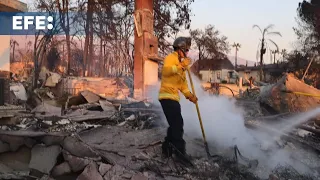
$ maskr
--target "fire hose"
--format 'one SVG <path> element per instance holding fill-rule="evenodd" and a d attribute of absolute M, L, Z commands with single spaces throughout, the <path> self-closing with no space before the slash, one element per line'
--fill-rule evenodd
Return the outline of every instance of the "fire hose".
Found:
<path fill-rule="evenodd" d="M 238 148 L 236 144 L 234 147 L 234 160 L 235 162 L 239 162 L 238 156 L 244 161 L 247 163 L 248 163 L 249 168 L 253 167 L 257 167 L 258 163 L 258 160 L 254 159 L 255 160 L 250 160 L 250 159 L 245 157 L 241 154 L 239 149 Z"/>
<path fill-rule="evenodd" d="M 313 97 L 317 97 L 320 98 L 320 95 L 307 93 L 301 92 L 287 91 L 286 92 L 285 90 L 281 92 L 287 93 L 296 94 L 297 95 L 301 95 Z"/>

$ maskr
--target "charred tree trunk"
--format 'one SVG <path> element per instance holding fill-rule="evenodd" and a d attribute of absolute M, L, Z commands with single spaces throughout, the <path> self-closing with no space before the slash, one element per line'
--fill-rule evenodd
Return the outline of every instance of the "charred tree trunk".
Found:
<path fill-rule="evenodd" d="M 71 64 L 72 63 L 71 60 L 71 48 L 70 33 L 70 29 L 69 12 L 69 0 L 65 0 L 66 19 L 66 23 L 65 30 L 66 36 L 67 52 L 67 60 L 68 64 L 67 67 L 67 71 L 68 75 L 70 74 Z"/>
<path fill-rule="evenodd" d="M 58 7 L 60 18 L 60 23 L 62 28 L 65 33 L 66 37 L 67 53 L 67 72 L 68 76 L 70 74 L 71 56 L 71 46 L 70 33 L 70 29 L 69 12 L 69 0 L 62 0 L 62 7 L 59 0 L 57 1 L 56 2 Z"/>
<path fill-rule="evenodd" d="M 12 56 L 13 58 L 12 59 L 14 63 L 15 61 L 15 46 L 16 44 L 14 40 L 13 45 L 13 49 Z"/>
<path fill-rule="evenodd" d="M 263 56 L 265 52 L 264 43 L 264 39 L 263 37 L 260 51 L 260 81 L 263 81 L 264 77 L 263 79 Z"/>
<path fill-rule="evenodd" d="M 66 36 L 67 50 L 67 63 L 68 61 L 67 68 L 67 74 L 70 75 L 71 65 L 71 47 L 70 36 L 69 32 L 66 32 Z"/>
<path fill-rule="evenodd" d="M 104 67 L 103 54 L 103 39 L 102 34 L 101 32 L 100 41 L 100 50 L 99 63 L 100 67 L 99 74 L 100 77 L 103 77 L 104 72 L 102 71 L 104 71 Z M 100 29 L 103 30 L 103 25 L 104 24 L 100 23 Z"/>
<path fill-rule="evenodd" d="M 94 59 L 94 54 L 93 50 L 94 46 L 93 43 L 94 45 L 93 40 L 94 42 L 93 35 L 93 28 L 92 17 L 91 15 L 91 20 L 89 32 L 89 56 L 88 54 L 89 62 L 90 62 L 89 65 L 89 74 L 91 77 L 92 75 L 93 77 L 95 64 Z"/>
<path fill-rule="evenodd" d="M 92 20 L 93 6 L 94 0 L 88 0 L 87 15 L 85 27 L 85 33 L 86 35 L 84 47 L 84 55 L 83 72 L 83 76 L 86 76 L 86 72 L 89 71 L 89 53 L 89 36 L 90 38 L 89 33 L 91 24 L 93 23 Z"/>
<path fill-rule="evenodd" d="M 270 85 L 265 87 L 261 90 L 259 100 L 261 103 L 270 107 L 275 111 L 279 113 L 294 112 L 303 112 L 319 106 L 320 104 L 320 98 L 312 95 L 320 95 L 320 90 L 308 85 L 304 83 L 298 79 L 292 74 L 287 74 L 281 78 L 276 84 Z"/>
<path fill-rule="evenodd" d="M 34 58 L 34 70 L 33 79 L 32 86 L 32 90 L 36 89 L 37 85 L 37 83 L 39 75 L 37 72 L 38 71 L 38 67 L 37 52 L 37 43 L 39 36 L 37 35 L 35 35 L 34 49 L 33 53 L 35 54 L 33 54 Z"/>

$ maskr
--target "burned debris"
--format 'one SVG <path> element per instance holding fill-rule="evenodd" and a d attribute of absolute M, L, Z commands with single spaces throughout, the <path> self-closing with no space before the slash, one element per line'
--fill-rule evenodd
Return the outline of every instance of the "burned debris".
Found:
<path fill-rule="evenodd" d="M 318 80 L 308 82 L 312 79 L 319 79 L 319 71 L 316 66 L 308 70 L 315 61 L 311 60 L 301 79 L 295 78 L 296 74 L 301 74 L 300 59 L 307 60 L 302 53 L 298 60 L 292 58 L 286 62 L 276 62 L 277 51 L 273 49 L 274 63 L 269 65 L 264 64 L 263 57 L 268 47 L 263 36 L 260 42 L 260 64 L 249 67 L 238 64 L 237 54 L 242 45 L 234 43 L 236 50 L 235 67 L 227 55 L 229 47 L 227 40 L 213 25 L 206 26 L 204 33 L 201 29 L 189 31 L 199 51 L 199 58 L 191 67 L 207 85 L 199 98 L 206 111 L 205 130 L 210 136 L 207 150 L 203 145 L 203 139 L 191 131 L 184 133 L 188 151 L 192 157 L 192 162 L 180 162 L 176 156 L 168 158 L 163 157 L 161 147 L 166 131 L 165 117 L 155 97 L 150 98 L 148 94 L 159 81 L 163 58 L 157 55 L 165 56 L 170 50 L 166 38 L 179 31 L 181 25 L 190 26 L 190 4 L 194 1 L 147 1 L 113 2 L 88 0 L 75 3 L 66 0 L 60 1 L 41 1 L 33 3 L 39 11 L 58 12 L 59 16 L 54 30 L 42 35 L 36 33 L 33 41 L 25 42 L 25 49 L 17 49 L 19 43 L 15 39 L 10 40 L 12 55 L 9 60 L 10 70 L 0 73 L 0 179 L 11 179 L 46 180 L 50 179 L 105 180 L 114 179 L 142 180 L 193 179 L 245 180 L 320 179 L 320 130 L 319 109 L 319 97 L 320 91 L 316 88 Z M 199 128 L 197 120 L 189 113 L 196 114 L 194 106 L 183 111 L 187 114 L 183 121 L 194 131 Z M 294 74 L 282 74 L 287 67 L 294 67 Z M 5 9 L 3 3 L 11 5 L 16 3 L 0 2 L 0 8 Z M 177 12 L 179 16 L 168 18 L 171 12 Z M 267 32 L 274 26 L 270 25 L 263 31 Z M 198 104 L 197 103 L 198 116 L 202 125 Z M 213 156 L 206 157 L 209 148 Z M 74 33 L 71 25 L 79 28 Z M 78 33 L 82 31 L 86 33 L 84 37 Z M 285 60 L 285 50 L 283 50 L 283 60 Z M 253 77 L 258 70 L 260 75 Z M 280 32 L 268 32 L 275 35 Z M 60 37 L 54 33 L 66 35 Z M 304 82 L 313 83 L 313 87 Z M 18 11 L 26 11 L 26 7 Z M 220 97 L 225 94 L 228 98 Z M 291 53 L 292 56 L 300 53 Z M 196 88 L 202 87 L 199 83 Z"/>
<path fill-rule="evenodd" d="M 135 171 L 129 171 L 125 168 L 117 164 L 117 159 L 110 156 L 117 153 L 117 149 L 101 151 L 102 147 L 97 147 L 84 141 L 82 135 L 84 133 L 93 131 L 98 128 L 113 126 L 133 131 L 147 129 L 155 126 L 159 126 L 159 122 L 155 120 L 159 117 L 159 110 L 151 105 L 151 103 L 136 100 L 128 97 L 129 89 L 121 79 L 79 79 L 63 77 L 56 73 L 49 72 L 44 69 L 39 79 L 40 87 L 31 92 L 27 85 L 16 80 L 10 84 L 10 89 L 14 98 L 10 101 L 12 105 L 7 104 L 0 107 L 0 132 L 1 152 L 0 156 L 1 166 L 1 179 L 37 179 L 49 177 L 68 177 L 82 179 L 101 179 L 115 176 L 124 177 L 128 179 L 140 179 L 146 176 Z M 104 84 L 99 90 L 98 84 Z M 100 136 L 106 138 L 110 138 L 110 136 Z M 68 88 L 71 84 L 72 88 Z M 117 133 L 121 132 L 119 129 Z"/>
<path fill-rule="evenodd" d="M 1 170 L 0 175 L 2 179 L 63 179 L 110 179 L 114 178 L 125 179 L 209 179 L 262 179 L 255 174 L 254 166 L 235 160 L 236 154 L 230 155 L 220 155 L 213 159 L 205 159 L 205 152 L 201 142 L 192 138 L 187 138 L 188 144 L 191 144 L 195 158 L 193 167 L 189 167 L 172 159 L 164 159 L 161 155 L 161 142 L 165 134 L 165 127 L 161 120 L 163 115 L 159 107 L 151 102 L 138 100 L 117 94 L 110 96 L 103 96 L 102 93 L 98 94 L 90 90 L 79 90 L 73 95 L 57 94 L 55 88 L 64 80 L 59 80 L 51 87 L 45 85 L 41 88 L 35 90 L 32 95 L 25 93 L 24 101 L 19 101 L 20 106 L 14 105 L 1 106 L 0 154 Z M 239 100 L 238 105 L 247 106 L 251 103 L 252 108 L 246 109 L 247 124 L 256 127 L 267 126 L 263 125 L 258 126 L 257 122 L 265 122 L 272 117 L 261 116 L 262 111 L 257 109 L 257 104 L 252 102 Z M 267 175 L 269 179 L 296 179 L 307 178 L 294 170 L 280 167 L 276 167 L 271 175 Z M 294 136 L 292 131 L 292 135 L 287 135 L 277 141 L 278 144 L 283 144 L 282 148 L 300 148 L 296 144 L 300 139 L 299 144 L 305 145 L 311 142 L 305 137 L 299 139 L 299 133 Z M 273 119 L 287 119 L 285 114 L 281 116 L 273 117 Z M 317 169 L 318 165 L 307 162 L 308 165 Z M 314 149 L 318 148 L 311 143 L 308 147 Z M 18 95 L 17 99 L 23 100 Z M 249 118 L 255 118 L 254 122 Z M 305 156 L 300 159 L 307 159 Z"/>
<path fill-rule="evenodd" d="M 236 104 L 244 109 L 245 124 L 248 129 L 256 129 L 268 132 L 270 136 L 277 135 L 277 139 L 264 143 L 258 142 L 254 145 L 265 155 L 260 159 L 247 159 L 248 152 L 234 146 L 226 150 L 212 148 L 215 158 L 207 159 L 205 150 L 201 141 L 192 137 L 185 137 L 189 145 L 188 149 L 194 159 L 192 168 L 178 161 L 173 157 L 168 159 L 161 157 L 161 144 L 166 132 L 163 113 L 158 104 L 146 99 L 138 99 L 132 98 L 133 80 L 128 76 L 120 78 L 77 77 L 67 76 L 41 68 L 37 88 L 33 89 L 31 79 L 26 76 L 13 76 L 10 85 L 11 98 L 9 103 L 0 107 L 0 179 L 107 179 L 202 179 L 285 179 L 289 178 L 293 179 L 310 178 L 296 171 L 293 167 L 289 170 L 280 166 L 273 167 L 273 171 L 264 171 L 263 157 L 272 159 L 273 153 L 279 151 L 288 151 L 296 163 L 309 169 L 308 174 L 312 180 L 319 172 L 319 158 L 305 150 L 319 151 L 319 135 L 316 121 L 303 122 L 285 131 L 281 127 L 286 129 L 287 121 L 293 112 L 307 111 L 313 107 L 317 106 L 318 100 L 314 97 L 307 97 L 286 92 L 303 90 L 292 89 L 291 84 L 301 83 L 290 75 L 286 75 L 275 84 L 270 85 L 263 83 L 256 84 L 255 88 L 250 88 L 243 92 L 232 93 L 232 97 L 238 98 Z M 284 114 L 272 116 L 270 109 Z M 273 127 L 272 122 L 282 122 L 282 126 Z M 293 101 L 299 102 L 300 107 L 293 106 Z M 313 89 L 306 86 L 306 91 Z M 210 142 L 214 147 L 216 142 Z"/>

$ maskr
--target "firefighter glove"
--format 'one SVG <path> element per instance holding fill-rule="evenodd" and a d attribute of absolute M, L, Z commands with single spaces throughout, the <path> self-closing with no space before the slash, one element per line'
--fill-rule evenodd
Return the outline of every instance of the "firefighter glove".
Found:
<path fill-rule="evenodd" d="M 180 62 L 182 63 L 180 63 L 183 68 L 186 69 L 191 63 L 191 62 L 190 58 L 185 58 Z"/>
<path fill-rule="evenodd" d="M 190 93 L 187 98 L 188 99 L 192 102 L 195 103 L 197 103 L 198 99 L 196 96 L 191 93 Z"/>

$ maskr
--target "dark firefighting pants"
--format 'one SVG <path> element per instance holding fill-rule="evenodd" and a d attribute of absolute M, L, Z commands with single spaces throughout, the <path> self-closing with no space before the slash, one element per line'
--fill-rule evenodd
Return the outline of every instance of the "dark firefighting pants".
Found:
<path fill-rule="evenodd" d="M 185 148 L 186 144 L 183 138 L 183 132 L 184 134 L 183 125 L 184 125 L 183 120 L 181 113 L 181 107 L 179 102 L 174 100 L 164 99 L 165 100 L 160 100 L 160 102 L 169 126 L 167 130 L 167 136 L 165 137 L 165 141 L 162 146 L 163 149 L 168 148 L 169 143 L 170 143 L 176 147 L 181 153 L 185 153 L 186 149 Z"/>

